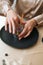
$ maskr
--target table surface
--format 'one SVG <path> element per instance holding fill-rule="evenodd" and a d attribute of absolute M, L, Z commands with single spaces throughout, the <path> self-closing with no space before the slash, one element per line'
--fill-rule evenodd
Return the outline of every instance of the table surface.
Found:
<path fill-rule="evenodd" d="M 5 65 L 20 65 L 18 64 L 23 65 L 43 65 L 43 44 L 42 40 L 43 34 L 43 27 L 39 27 L 41 28 L 38 28 L 39 34 L 39 38 L 36 44 L 36 45 L 31 48 L 25 49 L 24 50 L 18 49 L 13 48 L 7 45 L 0 39 L 0 65 L 3 65 L 3 58 L 5 60 L 7 64 Z M 1 29 L 5 24 L 6 18 L 1 16 L 0 17 L 0 31 Z M 5 56 L 6 52 L 8 55 L 9 56 Z"/>

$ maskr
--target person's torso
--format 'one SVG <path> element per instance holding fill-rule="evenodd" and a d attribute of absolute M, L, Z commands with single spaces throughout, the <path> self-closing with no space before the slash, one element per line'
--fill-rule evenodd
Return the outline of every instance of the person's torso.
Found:
<path fill-rule="evenodd" d="M 18 14 L 19 13 L 20 16 L 23 14 L 25 18 L 29 18 L 29 19 L 33 17 L 37 14 L 38 15 L 38 14 L 43 13 L 43 10 L 42 10 L 43 5 L 42 5 L 42 0 L 19 0 L 17 1 L 16 8 Z M 40 13 L 39 10 L 42 10 Z M 38 13 L 38 14 L 37 14 Z"/>

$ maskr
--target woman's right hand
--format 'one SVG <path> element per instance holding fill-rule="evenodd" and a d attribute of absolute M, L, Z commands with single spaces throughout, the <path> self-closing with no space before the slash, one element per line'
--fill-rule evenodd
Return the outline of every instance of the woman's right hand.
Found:
<path fill-rule="evenodd" d="M 19 20 L 17 16 L 13 10 L 9 10 L 7 13 L 6 21 L 5 26 L 5 30 L 7 31 L 9 25 L 9 33 L 11 33 L 15 34 L 15 22 L 17 26 L 18 21 L 17 23 L 18 19 Z"/>

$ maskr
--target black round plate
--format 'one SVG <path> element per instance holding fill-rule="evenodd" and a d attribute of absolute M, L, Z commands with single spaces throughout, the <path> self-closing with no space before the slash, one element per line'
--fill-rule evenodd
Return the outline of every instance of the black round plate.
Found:
<path fill-rule="evenodd" d="M 18 40 L 18 38 L 14 33 L 14 36 L 11 32 L 10 34 L 9 31 L 5 31 L 5 27 L 4 26 L 1 30 L 1 39 L 7 44 L 11 46 L 19 49 L 23 49 L 28 48 L 36 44 L 36 43 L 38 39 L 39 34 L 36 28 L 34 28 L 30 35 L 26 38 L 24 38 L 20 40 Z"/>
<path fill-rule="evenodd" d="M 0 32 L 0 38 L 1 36 L 1 30 Z"/>

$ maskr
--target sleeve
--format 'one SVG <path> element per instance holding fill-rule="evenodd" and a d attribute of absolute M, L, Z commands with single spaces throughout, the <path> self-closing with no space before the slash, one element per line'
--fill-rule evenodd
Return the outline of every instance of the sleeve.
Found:
<path fill-rule="evenodd" d="M 4 14 L 6 16 L 8 10 L 11 9 L 15 11 L 15 5 L 16 5 L 16 2 L 17 0 L 3 0 L 2 1 L 0 0 L 0 14 Z M 12 2 L 13 2 L 13 3 Z M 12 4 L 11 3 L 12 3 Z"/>
<path fill-rule="evenodd" d="M 34 20 L 38 23 L 36 24 L 40 25 L 42 24 L 43 26 L 43 12 L 42 14 L 35 17 L 34 16 Z"/>
<path fill-rule="evenodd" d="M 1 0 L 3 1 L 0 0 L 0 14 L 6 15 L 6 14 L 10 7 L 10 3 L 11 4 L 9 0 Z"/>
<path fill-rule="evenodd" d="M 12 5 L 11 8 L 11 9 L 17 13 L 16 10 L 16 5 L 18 0 L 14 0 Z"/>
<path fill-rule="evenodd" d="M 42 11 L 42 14 L 39 15 L 33 18 L 35 19 L 37 24 L 39 25 L 43 25 L 43 0 L 42 1 L 42 9 L 41 7 Z"/>

